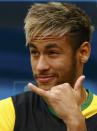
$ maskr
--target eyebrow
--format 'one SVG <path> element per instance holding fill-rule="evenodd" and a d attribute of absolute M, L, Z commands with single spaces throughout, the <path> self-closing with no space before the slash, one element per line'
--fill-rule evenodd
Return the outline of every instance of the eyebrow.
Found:
<path fill-rule="evenodd" d="M 32 43 L 28 43 L 28 47 L 31 47 L 36 49 L 37 47 Z"/>
<path fill-rule="evenodd" d="M 59 48 L 57 44 L 54 43 L 50 43 L 44 47 L 48 48 L 46 49 L 55 48 Z"/>
<path fill-rule="evenodd" d="M 59 48 L 57 44 L 55 43 L 49 43 L 44 47 L 47 49 L 55 48 Z M 36 49 L 38 48 L 32 43 L 29 43 L 28 46 L 29 47 Z"/>

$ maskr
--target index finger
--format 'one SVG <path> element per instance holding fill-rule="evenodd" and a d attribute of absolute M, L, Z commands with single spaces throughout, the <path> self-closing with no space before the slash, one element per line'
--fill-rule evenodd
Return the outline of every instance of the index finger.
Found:
<path fill-rule="evenodd" d="M 41 96 L 45 97 L 47 93 L 45 92 L 48 92 L 44 90 L 39 88 L 31 83 L 29 83 L 28 86 L 29 89 L 38 95 Z"/>

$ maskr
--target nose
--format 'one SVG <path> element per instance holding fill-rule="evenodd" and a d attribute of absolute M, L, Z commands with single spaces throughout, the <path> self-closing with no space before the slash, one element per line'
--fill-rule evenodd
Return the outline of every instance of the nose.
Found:
<path fill-rule="evenodd" d="M 37 67 L 36 67 L 38 71 L 44 71 L 49 70 L 50 67 L 47 59 L 45 56 L 41 55 L 38 60 L 37 63 Z"/>

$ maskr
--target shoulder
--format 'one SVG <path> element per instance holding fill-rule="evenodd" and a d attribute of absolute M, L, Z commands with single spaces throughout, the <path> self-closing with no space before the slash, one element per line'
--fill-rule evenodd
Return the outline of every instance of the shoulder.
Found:
<path fill-rule="evenodd" d="M 2 100 L 0 100 L 0 112 L 3 111 L 4 112 L 4 111 L 7 111 L 8 109 L 14 110 L 14 107 L 13 107 L 13 101 L 12 101 L 12 98 L 10 97 Z M 0 114 L 2 114 L 0 113 Z M 9 110 L 10 111 L 10 110 Z"/>
<path fill-rule="evenodd" d="M 25 92 L 14 96 L 12 96 L 12 100 L 14 105 L 16 108 L 22 106 L 23 105 L 24 106 L 25 105 L 26 106 L 31 104 L 32 106 L 32 104 L 37 102 L 38 100 L 39 102 L 40 97 L 34 93 L 30 91 L 27 91 L 29 92 Z"/>
<path fill-rule="evenodd" d="M 97 95 L 96 95 L 89 91 L 87 99 L 82 106 L 83 106 L 83 108 L 82 112 L 85 117 L 85 118 L 89 119 L 87 118 L 93 117 L 96 113 L 97 115 Z"/>
<path fill-rule="evenodd" d="M 14 106 L 12 100 L 12 98 L 10 97 L 8 98 L 7 98 L 3 100 L 0 101 L 0 130 L 2 130 L 13 131 L 15 120 L 15 113 Z"/>

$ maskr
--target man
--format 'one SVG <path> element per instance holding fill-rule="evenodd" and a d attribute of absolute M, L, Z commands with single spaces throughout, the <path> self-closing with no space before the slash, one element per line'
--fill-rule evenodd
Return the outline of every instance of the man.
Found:
<path fill-rule="evenodd" d="M 86 78 L 83 74 L 84 64 L 87 62 L 90 55 L 90 44 L 91 36 L 93 31 L 93 27 L 90 20 L 84 11 L 83 11 L 74 5 L 70 4 L 60 3 L 46 3 L 42 4 L 34 4 L 30 9 L 25 19 L 25 25 L 26 43 L 29 48 L 30 52 L 30 56 L 33 73 L 36 80 L 36 86 L 29 82 L 28 86 L 31 91 L 14 96 L 8 98 L 0 102 L 0 131 L 55 131 L 97 131 L 97 96 L 86 90 L 83 86 L 83 80 Z"/>

